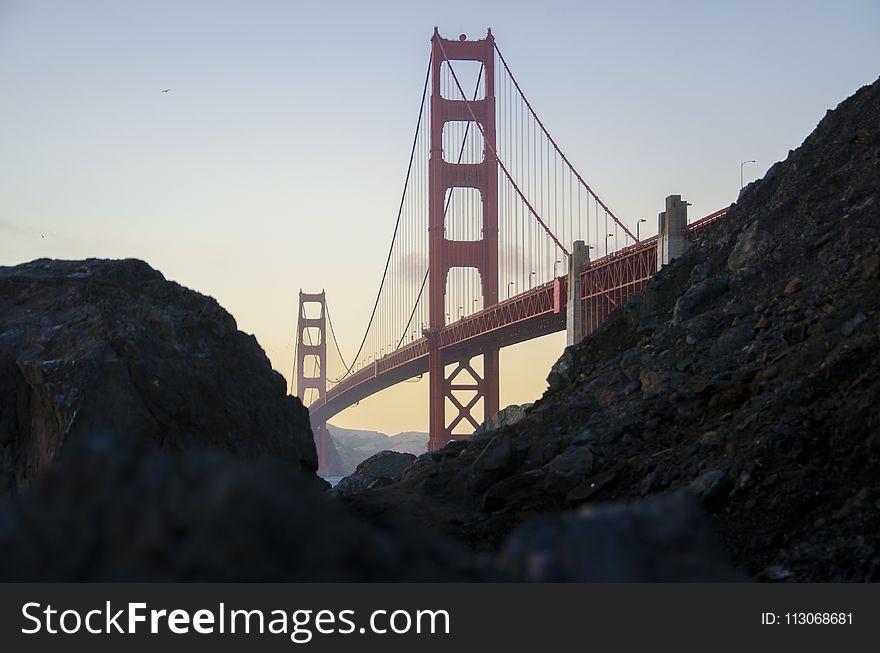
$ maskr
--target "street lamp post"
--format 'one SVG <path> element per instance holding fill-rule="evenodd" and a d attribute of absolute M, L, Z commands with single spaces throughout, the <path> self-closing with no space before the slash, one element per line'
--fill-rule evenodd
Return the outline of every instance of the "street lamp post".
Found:
<path fill-rule="evenodd" d="M 558 277 L 557 276 L 557 267 L 561 262 L 561 260 L 556 260 L 554 263 L 554 278 Z"/>
<path fill-rule="evenodd" d="M 514 282 L 512 281 L 508 283 L 507 294 L 507 298 L 509 299 L 511 295 L 511 287 L 514 286 Z"/>
<path fill-rule="evenodd" d="M 532 289 L 532 277 L 537 275 L 535 271 L 531 271 L 529 274 L 529 288 Z"/>
<path fill-rule="evenodd" d="M 637 223 L 637 241 L 640 241 L 640 224 L 648 221 L 645 219 L 639 219 Z"/>
<path fill-rule="evenodd" d="M 744 187 L 743 170 L 744 165 L 750 163 L 756 163 L 756 161 L 754 160 L 751 160 L 747 161 L 741 162 L 741 192 Z"/>
<path fill-rule="evenodd" d="M 615 236 L 614 235 L 613 233 L 610 233 L 606 235 L 605 246 L 605 255 L 609 254 L 608 253 L 608 239 Z"/>

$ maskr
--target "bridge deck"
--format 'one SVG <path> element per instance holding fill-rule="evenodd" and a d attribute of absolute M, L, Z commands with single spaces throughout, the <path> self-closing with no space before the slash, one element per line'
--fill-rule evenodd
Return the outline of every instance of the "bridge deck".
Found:
<path fill-rule="evenodd" d="M 541 285 L 447 326 L 438 333 L 444 363 L 454 362 L 463 356 L 478 354 L 489 340 L 495 346 L 504 347 L 565 329 L 565 313 L 567 278 L 561 277 L 554 281 Z M 398 383 L 428 372 L 428 337 L 422 337 L 400 348 L 352 374 L 327 391 L 326 398 L 309 406 L 313 423 L 322 423 L 360 400 Z"/>
<path fill-rule="evenodd" d="M 444 364 L 452 363 L 462 358 L 479 354 L 487 344 L 500 348 L 566 329 L 567 277 L 563 276 L 447 325 L 438 334 Z M 637 293 L 655 275 L 656 267 L 657 237 L 652 237 L 591 262 L 581 271 L 580 309 L 583 313 L 585 333 L 589 334 L 605 320 L 612 310 Z M 312 423 L 323 423 L 346 408 L 375 393 L 428 371 L 428 337 L 424 336 L 400 348 L 352 374 L 328 390 L 325 399 L 309 406 Z M 708 225 L 727 213 L 727 209 L 722 209 L 689 225 L 688 233 L 693 238 Z"/>

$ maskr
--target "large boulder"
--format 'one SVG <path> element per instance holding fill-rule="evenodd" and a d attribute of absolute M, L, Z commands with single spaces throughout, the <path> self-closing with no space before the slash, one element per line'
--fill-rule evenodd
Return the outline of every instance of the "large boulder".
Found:
<path fill-rule="evenodd" d="M 136 443 L 171 449 L 214 448 L 250 458 L 268 456 L 312 472 L 318 465 L 307 412 L 298 399 L 287 395 L 284 378 L 274 370 L 254 337 L 238 331 L 234 318 L 213 299 L 170 282 L 144 262 L 99 260 L 73 261 L 39 260 L 22 265 L 0 268 L 0 492 L 21 490 L 44 471 L 63 443 L 87 435 L 104 433 Z"/>
<path fill-rule="evenodd" d="M 417 457 L 413 454 L 390 451 L 382 451 L 361 462 L 357 467 L 354 473 L 340 480 L 335 489 L 338 495 L 347 496 L 367 490 L 390 485 L 401 480 L 404 472 Z"/>
<path fill-rule="evenodd" d="M 503 427 L 512 425 L 522 420 L 526 414 L 526 410 L 532 406 L 531 402 L 526 404 L 520 405 L 513 404 L 502 409 L 497 413 L 486 420 L 475 430 L 475 434 L 478 434 L 495 430 Z"/>

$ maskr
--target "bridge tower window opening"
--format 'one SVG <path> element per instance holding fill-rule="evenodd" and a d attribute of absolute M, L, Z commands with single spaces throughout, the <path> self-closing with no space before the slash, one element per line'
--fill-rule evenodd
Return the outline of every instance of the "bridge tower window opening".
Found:
<path fill-rule="evenodd" d="M 319 327 L 303 327 L 301 335 L 301 341 L 309 345 L 320 345 L 323 341 L 323 335 Z"/>
<path fill-rule="evenodd" d="M 482 163 L 486 156 L 484 140 L 480 130 L 476 123 L 472 121 L 452 120 L 445 123 L 443 127 L 442 142 L 443 160 L 449 163 L 456 163 L 469 165 Z"/>
<path fill-rule="evenodd" d="M 453 241 L 482 241 L 484 231 L 483 214 L 484 201 L 480 189 L 469 187 L 454 187 L 447 189 L 445 202 L 447 207 L 444 218 L 444 225 L 445 239 Z"/>
<path fill-rule="evenodd" d="M 450 269 L 447 279 L 447 287 L 449 291 L 445 299 L 445 312 L 448 316 L 447 323 L 454 322 L 475 312 L 475 307 L 482 306 L 483 300 L 482 278 L 478 269 L 474 267 L 457 267 Z"/>
<path fill-rule="evenodd" d="M 473 91 L 473 95 L 467 99 L 475 101 L 480 101 L 486 98 L 486 87 L 483 63 L 478 60 L 457 59 L 441 61 L 439 69 L 441 97 L 448 100 L 461 100 L 461 95 L 455 82 L 454 76 L 465 90 Z"/>
<path fill-rule="evenodd" d="M 323 373 L 322 362 L 319 356 L 314 354 L 308 354 L 303 359 L 303 379 L 320 379 Z"/>

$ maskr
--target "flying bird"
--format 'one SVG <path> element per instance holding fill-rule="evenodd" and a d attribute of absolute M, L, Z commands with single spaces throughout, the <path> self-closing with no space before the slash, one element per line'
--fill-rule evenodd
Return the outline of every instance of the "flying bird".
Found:
<path fill-rule="evenodd" d="M 172 89 L 164 89 L 163 88 L 162 93 L 166 93 L 170 91 Z"/>

